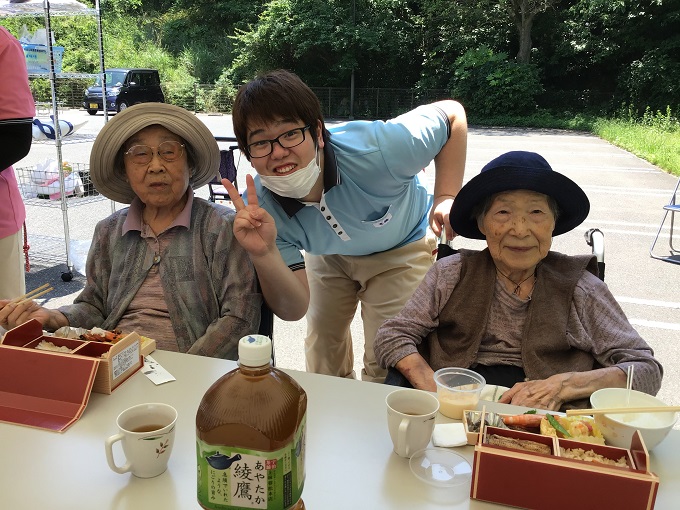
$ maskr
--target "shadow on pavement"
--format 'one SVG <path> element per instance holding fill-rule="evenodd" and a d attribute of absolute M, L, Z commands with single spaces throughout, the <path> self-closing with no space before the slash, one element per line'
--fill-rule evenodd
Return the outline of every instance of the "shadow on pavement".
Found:
<path fill-rule="evenodd" d="M 62 263 L 54 265 L 31 264 L 30 272 L 25 273 L 26 285 L 27 292 L 40 286 L 46 283 L 52 284 L 53 290 L 45 295 L 45 299 L 42 304 L 48 308 L 53 308 L 72 303 L 73 299 L 84 287 L 86 280 L 85 276 L 77 272 L 72 273 L 73 276 L 71 281 L 64 281 L 61 274 L 67 272 L 67 266 Z"/>

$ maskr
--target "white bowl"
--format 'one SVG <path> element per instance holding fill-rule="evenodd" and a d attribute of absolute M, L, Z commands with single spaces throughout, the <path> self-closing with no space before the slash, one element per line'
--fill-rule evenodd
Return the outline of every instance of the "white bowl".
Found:
<path fill-rule="evenodd" d="M 677 421 L 677 414 L 673 412 L 656 412 L 658 413 L 604 414 L 598 414 L 594 415 L 595 422 L 599 427 L 608 445 L 629 449 L 635 430 L 640 430 L 641 435 L 648 450 L 652 450 L 664 439 Z M 593 408 L 634 407 L 667 406 L 664 402 L 653 396 L 639 391 L 631 390 L 629 405 L 626 404 L 627 390 L 623 388 L 606 388 L 595 391 L 591 396 L 590 401 Z"/>

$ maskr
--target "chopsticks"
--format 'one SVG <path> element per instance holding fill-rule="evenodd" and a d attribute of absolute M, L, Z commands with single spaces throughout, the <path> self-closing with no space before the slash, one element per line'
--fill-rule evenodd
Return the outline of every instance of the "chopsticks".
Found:
<path fill-rule="evenodd" d="M 611 414 L 647 413 L 664 412 L 676 412 L 680 411 L 680 406 L 652 406 L 648 407 L 633 407 L 613 408 L 591 409 L 570 409 L 566 411 L 566 416 L 582 415 Z"/>
<path fill-rule="evenodd" d="M 31 300 L 35 299 L 42 296 L 47 293 L 53 290 L 49 283 L 47 283 L 29 292 L 10 301 L 12 303 L 19 304 Z"/>

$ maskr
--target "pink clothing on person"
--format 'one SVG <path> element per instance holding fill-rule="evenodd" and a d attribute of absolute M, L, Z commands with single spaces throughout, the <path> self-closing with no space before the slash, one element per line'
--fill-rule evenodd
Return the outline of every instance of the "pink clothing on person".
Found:
<path fill-rule="evenodd" d="M 2 107 L 0 111 L 0 120 L 9 119 L 34 118 L 35 112 L 35 104 L 30 89 L 24 52 L 18 40 L 4 27 L 0 26 L 0 62 L 2 62 L 2 71 L 3 78 L 0 82 L 0 96 L 2 100 Z"/>
<path fill-rule="evenodd" d="M 35 113 L 35 104 L 29 86 L 24 53 L 19 41 L 0 25 L 0 59 L 2 70 L 2 80 L 0 80 L 0 98 L 2 102 L 0 108 L 0 120 L 28 118 L 32 118 Z M 25 209 L 12 166 L 6 169 L 0 169 L 0 239 L 16 233 L 21 229 L 26 216 Z"/>
<path fill-rule="evenodd" d="M 0 239 L 4 238 L 16 233 L 21 229 L 26 216 L 23 200 L 20 193 L 15 175 L 12 166 L 0 172 Z"/>

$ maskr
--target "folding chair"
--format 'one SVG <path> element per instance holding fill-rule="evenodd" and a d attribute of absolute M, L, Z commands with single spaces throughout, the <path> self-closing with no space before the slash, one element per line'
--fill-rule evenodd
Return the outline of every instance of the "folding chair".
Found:
<path fill-rule="evenodd" d="M 676 212 L 680 213 L 680 204 L 678 200 L 678 196 L 680 185 L 680 180 L 679 178 L 669 202 L 669 203 L 663 207 L 665 212 L 655 238 L 650 248 L 649 252 L 651 257 L 657 259 L 677 264 L 680 264 L 680 249 L 674 247 L 673 242 L 674 220 L 674 215 Z M 670 253 L 667 255 L 658 255 L 654 253 L 654 249 L 665 223 L 670 212 L 670 222 L 669 243 Z"/>
<path fill-rule="evenodd" d="M 592 254 L 596 257 L 598 266 L 598 275 L 600 279 L 604 281 L 604 273 L 605 269 L 604 256 L 604 234 L 598 229 L 590 229 L 585 234 L 587 244 L 592 247 Z M 405 376 L 394 367 L 389 367 L 385 379 L 384 384 L 408 388 L 412 388 L 411 384 Z M 437 260 L 456 253 L 459 252 L 451 246 L 449 241 L 447 242 L 445 233 L 443 233 L 438 246 L 437 255 Z"/>
<path fill-rule="evenodd" d="M 220 159 L 219 174 L 215 176 L 213 180 L 208 183 L 209 191 L 209 200 L 214 203 L 217 199 L 226 201 L 230 201 L 229 194 L 222 184 L 220 179 L 226 179 L 233 183 L 238 190 L 237 177 L 237 167 L 234 158 L 234 151 L 238 149 L 238 146 L 234 145 L 225 150 L 220 150 Z M 236 138 L 226 137 L 216 137 L 216 141 L 224 141 L 235 142 Z"/>

